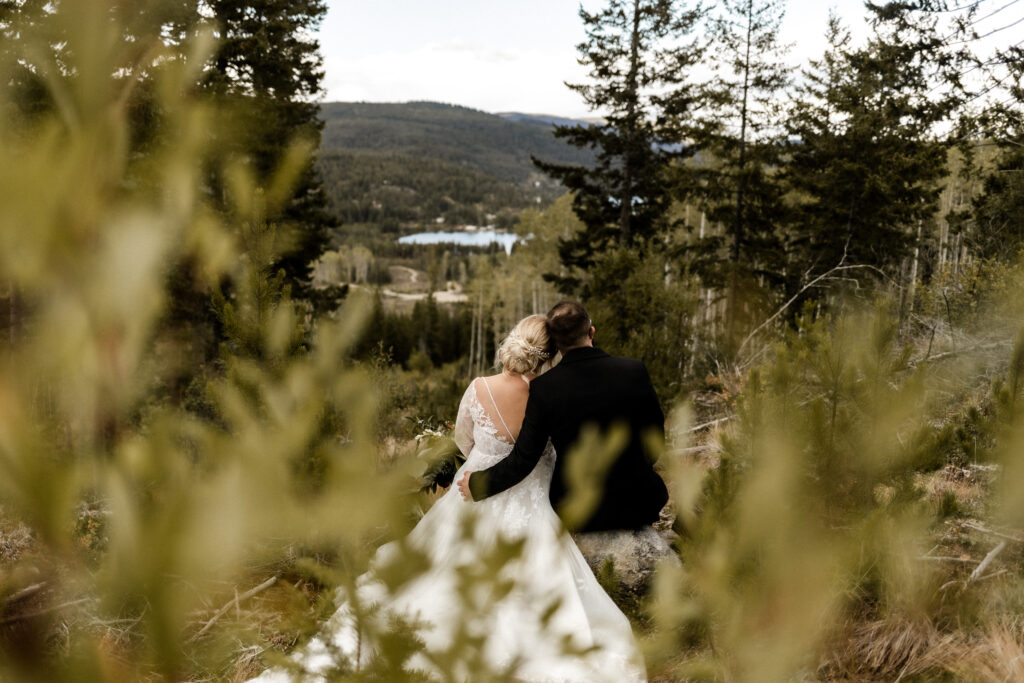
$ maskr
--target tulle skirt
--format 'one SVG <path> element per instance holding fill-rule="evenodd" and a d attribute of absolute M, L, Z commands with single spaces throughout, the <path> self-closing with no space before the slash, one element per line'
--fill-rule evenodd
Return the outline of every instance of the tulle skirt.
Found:
<path fill-rule="evenodd" d="M 378 625 L 396 619 L 416 625 L 424 649 L 403 664 L 407 671 L 441 678 L 439 661 L 459 680 L 474 681 L 502 671 L 517 680 L 535 682 L 625 683 L 646 680 L 643 664 L 629 621 L 600 586 L 572 538 L 564 532 L 543 488 L 528 480 L 506 492 L 477 503 L 463 501 L 454 487 L 437 501 L 404 541 L 388 544 L 378 550 L 372 570 L 358 580 L 356 601 L 339 591 L 339 608 L 317 636 L 291 656 L 299 671 L 270 670 L 254 680 L 260 683 L 323 680 L 323 673 L 336 669 L 341 661 L 349 669 L 358 669 L 374 656 L 378 643 L 356 626 L 352 603 L 375 606 Z M 412 554 L 428 569 L 392 590 L 383 576 L 412 563 Z"/>

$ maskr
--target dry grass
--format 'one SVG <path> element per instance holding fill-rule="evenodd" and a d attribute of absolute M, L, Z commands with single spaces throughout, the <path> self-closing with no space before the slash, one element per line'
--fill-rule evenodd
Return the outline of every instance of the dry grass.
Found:
<path fill-rule="evenodd" d="M 935 546 L 929 551 L 927 568 L 937 570 L 931 578 L 936 590 L 931 602 L 912 616 L 898 612 L 881 618 L 874 614 L 852 619 L 836 637 L 817 675 L 824 681 L 914 681 L 950 680 L 975 682 L 1024 681 L 1024 624 L 1004 619 L 1014 611 L 1015 596 L 1020 590 L 1021 547 L 1014 542 L 999 555 L 976 582 L 968 577 L 1004 534 L 1013 530 L 991 531 L 969 518 L 959 518 L 935 528 Z M 950 465 L 936 472 L 917 475 L 915 482 L 924 499 L 938 504 L 946 496 L 953 496 L 958 506 L 974 514 L 984 506 L 994 472 Z"/>
<path fill-rule="evenodd" d="M 315 604 L 320 594 L 320 587 L 288 571 L 289 567 L 275 567 L 275 573 L 284 571 L 284 579 L 252 598 L 242 602 L 228 612 L 213 631 L 203 638 L 216 638 L 214 631 L 235 633 L 244 636 L 234 641 L 236 645 L 217 678 L 230 681 L 244 681 L 257 675 L 268 666 L 263 653 L 270 651 L 287 654 L 302 640 L 315 616 Z M 231 602 L 231 593 L 225 592 L 202 613 L 197 615 L 192 627 L 198 631 L 220 606 Z M 263 572 L 254 574 L 246 579 L 245 586 L 255 585 L 267 578 Z"/>
<path fill-rule="evenodd" d="M 1024 641 L 1019 624 L 1003 624 L 994 627 L 958 662 L 954 663 L 951 669 L 959 679 L 970 681 L 991 681 L 995 682 L 1024 681 Z"/>
<path fill-rule="evenodd" d="M 964 467 L 948 463 L 946 466 L 933 472 L 916 474 L 914 480 L 915 487 L 921 491 L 926 500 L 938 504 L 948 495 L 952 495 L 959 507 L 977 513 L 983 505 L 989 483 L 989 477 L 986 471 L 978 468 Z"/>
<path fill-rule="evenodd" d="M 31 550 L 34 545 L 34 538 L 30 529 L 21 522 L 10 517 L 0 507 L 0 569 L 12 565 Z"/>
<path fill-rule="evenodd" d="M 264 650 L 259 646 L 249 646 L 241 649 L 237 655 L 234 664 L 234 673 L 230 680 L 233 683 L 240 683 L 258 675 L 264 668 L 261 657 Z"/>
<path fill-rule="evenodd" d="M 819 671 L 822 680 L 852 682 L 918 680 L 952 680 L 979 683 L 1024 681 L 1024 641 L 1019 624 L 1004 624 L 992 627 L 980 636 L 959 630 L 943 634 L 928 620 L 888 620 L 864 623 L 854 626 L 844 648 L 834 654 Z"/>
<path fill-rule="evenodd" d="M 943 634 L 927 619 L 907 620 L 889 618 L 850 625 L 845 637 L 819 672 L 826 681 L 896 681 L 928 673 L 937 674 L 948 670 L 957 657 L 963 654 L 959 634 Z"/>

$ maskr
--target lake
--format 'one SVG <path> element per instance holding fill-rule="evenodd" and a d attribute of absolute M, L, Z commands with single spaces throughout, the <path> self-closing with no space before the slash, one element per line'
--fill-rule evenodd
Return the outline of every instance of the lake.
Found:
<path fill-rule="evenodd" d="M 405 244 L 428 244 L 451 243 L 468 246 L 478 246 L 485 247 L 492 243 L 498 243 L 503 247 L 507 254 L 510 254 L 513 244 L 521 239 L 513 233 L 503 233 L 492 230 L 480 230 L 478 231 L 441 231 L 417 233 L 399 238 L 397 242 Z"/>

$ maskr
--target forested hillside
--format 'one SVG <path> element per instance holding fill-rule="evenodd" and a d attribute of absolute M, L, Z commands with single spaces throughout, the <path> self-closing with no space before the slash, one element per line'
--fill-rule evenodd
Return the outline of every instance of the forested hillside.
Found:
<path fill-rule="evenodd" d="M 527 121 L 511 121 L 499 116 L 459 106 L 430 102 L 406 103 L 326 103 L 320 109 L 325 124 L 322 139 L 322 150 L 392 152 L 408 156 L 438 159 L 473 169 L 507 182 L 530 187 L 534 181 L 546 182 L 547 178 L 536 170 L 530 160 L 531 155 L 567 163 L 586 163 L 590 155 L 554 138 L 550 124 Z"/>
<path fill-rule="evenodd" d="M 579 150 L 553 137 L 553 123 L 570 124 L 568 119 L 489 114 L 469 108 L 432 102 L 392 103 L 334 103 L 321 105 L 324 128 L 321 145 L 320 166 L 328 198 L 335 212 L 346 222 L 380 222 L 393 229 L 401 222 L 431 222 L 442 216 L 448 224 L 492 224 L 500 212 L 548 203 L 565 190 L 532 164 L 531 156 L 566 163 L 587 164 L 593 155 Z"/>
<path fill-rule="evenodd" d="M 431 157 L 408 156 L 390 152 L 355 152 L 321 151 L 318 166 L 332 211 L 345 223 L 374 223 L 384 232 L 395 232 L 402 223 L 433 224 L 440 218 L 445 225 L 496 225 L 508 227 L 517 211 L 550 199 L 550 188 L 529 190 L 465 166 Z"/>

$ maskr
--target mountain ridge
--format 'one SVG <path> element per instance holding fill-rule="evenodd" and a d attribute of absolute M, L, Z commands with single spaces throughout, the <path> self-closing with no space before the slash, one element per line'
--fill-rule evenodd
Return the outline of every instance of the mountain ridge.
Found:
<path fill-rule="evenodd" d="M 558 163 L 585 164 L 591 162 L 591 155 L 555 138 L 549 125 L 534 119 L 515 120 L 458 105 L 420 101 L 404 103 L 380 103 L 334 102 L 321 104 L 321 115 L 324 122 L 321 145 L 323 151 L 339 150 L 349 152 L 391 152 L 407 156 L 430 158 L 464 165 L 503 181 L 526 187 L 539 180 L 543 185 L 547 179 L 532 165 L 531 156 Z"/>
<path fill-rule="evenodd" d="M 444 220 L 449 224 L 484 224 L 489 216 L 504 217 L 530 206 L 545 205 L 565 192 L 564 187 L 535 168 L 532 157 L 555 163 L 585 165 L 593 160 L 589 151 L 576 149 L 553 135 L 553 124 L 572 119 L 515 113 L 493 114 L 458 105 L 419 101 L 403 103 L 335 102 L 321 104 L 323 127 L 318 165 L 330 207 L 343 222 L 383 225 L 390 231 Z"/>

